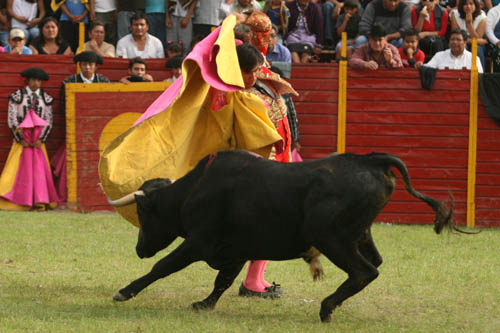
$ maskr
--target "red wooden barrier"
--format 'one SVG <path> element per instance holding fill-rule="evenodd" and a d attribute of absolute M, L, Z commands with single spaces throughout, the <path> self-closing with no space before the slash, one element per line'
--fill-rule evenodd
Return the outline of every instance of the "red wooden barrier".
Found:
<path fill-rule="evenodd" d="M 347 104 L 346 151 L 361 153 L 380 151 L 396 154 L 404 160 L 409 169 L 413 184 L 417 189 L 441 199 L 447 199 L 449 190 L 453 193 L 456 204 L 456 219 L 459 224 L 465 224 L 466 205 L 469 93 L 469 71 L 439 71 L 434 88 L 430 91 L 422 89 L 417 71 L 407 70 L 356 71 L 348 69 Z M 99 134 L 106 122 L 122 112 L 142 112 L 159 92 L 143 93 L 138 97 L 134 92 L 118 93 L 77 93 L 77 123 L 78 165 L 86 167 L 78 169 L 78 204 L 83 210 L 109 209 L 96 189 L 94 182 L 97 167 Z M 316 64 L 308 66 L 294 66 L 291 81 L 300 94 L 295 100 L 299 116 L 303 158 L 308 159 L 319 158 L 336 151 L 338 66 L 330 64 Z M 476 226 L 500 226 L 500 130 L 479 106 L 476 193 Z M 6 126 L 7 95 L 24 83 L 18 72 L 36 63 L 51 75 L 51 79 L 45 86 L 57 99 L 59 95 L 60 81 L 74 70 L 70 57 L 26 56 L 16 57 L 0 55 L 0 73 L 4 79 L 0 81 L 0 167 L 4 163 L 11 141 L 11 135 Z M 410 196 L 404 191 L 400 179 L 396 192 L 378 220 L 399 223 L 432 223 L 432 214 L 428 207 Z M 50 136 L 48 144 L 50 154 L 56 149 L 64 137 L 64 118 L 56 103 L 54 132 Z M 100 72 L 115 80 L 126 75 L 127 60 L 107 59 Z M 155 79 L 162 79 L 170 75 L 163 70 L 164 60 L 147 61 Z"/>

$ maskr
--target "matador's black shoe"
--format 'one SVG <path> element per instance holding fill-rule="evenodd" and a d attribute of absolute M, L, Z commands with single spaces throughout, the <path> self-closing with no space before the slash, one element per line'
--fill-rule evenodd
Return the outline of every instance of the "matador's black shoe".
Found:
<path fill-rule="evenodd" d="M 267 290 L 264 292 L 259 292 L 253 291 L 245 287 L 243 283 L 240 286 L 238 295 L 244 297 L 250 297 L 255 296 L 263 298 L 268 298 L 272 299 L 279 298 L 283 292 L 279 284 L 275 284 L 273 281 L 273 285 L 269 287 L 265 288 Z"/>

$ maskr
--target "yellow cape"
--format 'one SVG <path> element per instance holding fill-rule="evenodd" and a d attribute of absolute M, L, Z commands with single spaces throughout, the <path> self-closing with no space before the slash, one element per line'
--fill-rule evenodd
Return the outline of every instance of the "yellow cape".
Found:
<path fill-rule="evenodd" d="M 241 149 L 254 152 L 268 158 L 271 149 L 271 145 L 281 139 L 268 117 L 265 104 L 256 96 L 239 90 L 225 93 L 227 104 L 216 111 L 211 108 L 212 102 L 210 87 L 203 79 L 200 68 L 196 62 L 187 60 L 183 63 L 182 70 L 184 82 L 179 95 L 167 109 L 131 128 L 113 140 L 103 151 L 99 164 L 99 174 L 104 191 L 109 198 L 116 199 L 137 190 L 147 180 L 158 177 L 165 178 L 178 179 L 194 167 L 199 160 L 208 154 L 227 149 Z M 237 57 L 233 30 L 236 20 L 231 16 L 223 22 L 216 44 L 219 48 L 215 58 L 218 76 L 224 83 L 244 87 Z M 125 207 L 117 208 L 118 212 L 131 223 L 138 227 L 136 204 Z"/>

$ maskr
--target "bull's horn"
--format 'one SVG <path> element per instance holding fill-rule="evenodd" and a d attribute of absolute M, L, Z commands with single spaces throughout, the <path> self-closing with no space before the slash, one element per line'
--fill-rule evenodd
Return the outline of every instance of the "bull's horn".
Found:
<path fill-rule="evenodd" d="M 124 196 L 124 197 L 114 200 L 107 198 L 108 202 L 111 206 L 118 207 L 122 207 L 128 205 L 129 205 L 135 202 L 135 195 L 145 196 L 143 195 L 145 195 L 143 191 L 139 190 Z"/>

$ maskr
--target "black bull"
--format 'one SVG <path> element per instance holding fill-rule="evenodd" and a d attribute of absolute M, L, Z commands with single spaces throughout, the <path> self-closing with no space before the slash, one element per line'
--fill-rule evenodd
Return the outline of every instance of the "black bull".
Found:
<path fill-rule="evenodd" d="M 197 261 L 204 261 L 218 272 L 212 293 L 205 299 L 192 305 L 194 309 L 211 309 L 230 286 L 248 260 L 283 260 L 303 258 L 308 262 L 316 262 L 317 250 L 349 275 L 337 290 L 322 301 L 320 315 L 321 321 L 329 321 L 333 310 L 345 300 L 360 291 L 379 275 L 377 268 L 383 261 L 372 240 L 370 228 L 374 220 L 387 203 L 395 188 L 396 180 L 391 168 L 398 169 L 410 194 L 428 204 L 435 212 L 434 231 L 439 234 L 444 226 L 452 225 L 452 211 L 439 201 L 418 192 L 411 186 L 407 168 L 399 158 L 385 153 L 332 155 L 322 159 L 299 163 L 280 163 L 268 160 L 240 151 L 225 151 L 203 158 L 192 171 L 173 183 L 166 179 L 148 180 L 135 195 L 140 223 L 140 229 L 136 250 L 139 257 L 151 257 L 180 237 L 184 238 L 182 244 L 165 257 L 157 262 L 149 273 L 131 283 L 116 294 L 113 300 L 122 301 L 132 298 L 154 281 L 176 272 Z"/>

